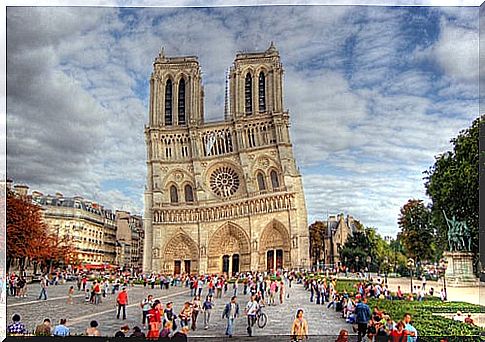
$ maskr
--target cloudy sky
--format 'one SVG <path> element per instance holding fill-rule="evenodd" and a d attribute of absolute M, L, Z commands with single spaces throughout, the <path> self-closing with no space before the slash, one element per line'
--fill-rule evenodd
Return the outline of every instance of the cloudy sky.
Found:
<path fill-rule="evenodd" d="M 478 117 L 478 7 L 289 6 L 177 8 L 63 7 L 7 7 L 7 175 L 17 183 L 25 183 L 45 193 L 61 192 L 68 196 L 79 194 L 113 208 L 142 213 L 146 172 L 143 128 L 147 122 L 148 82 L 154 58 L 163 44 L 167 55 L 197 55 L 201 64 L 206 95 L 205 110 L 207 120 L 223 119 L 224 74 L 238 51 L 262 51 L 273 41 L 279 50 L 285 71 L 284 105 L 290 112 L 294 152 L 302 174 L 310 223 L 329 214 L 348 213 L 361 220 L 365 225 L 377 227 L 382 235 L 396 235 L 399 209 L 410 198 L 425 199 L 422 172 L 434 164 L 434 156 L 451 148 L 449 141 Z"/>

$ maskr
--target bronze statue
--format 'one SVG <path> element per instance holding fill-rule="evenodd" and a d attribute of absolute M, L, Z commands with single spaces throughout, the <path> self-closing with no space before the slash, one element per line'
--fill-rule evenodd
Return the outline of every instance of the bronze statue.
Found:
<path fill-rule="evenodd" d="M 457 221 L 454 214 L 451 220 L 447 217 L 445 212 L 443 209 L 443 213 L 448 226 L 448 241 L 451 252 L 456 251 L 471 251 L 471 237 L 470 230 L 465 221 Z"/>

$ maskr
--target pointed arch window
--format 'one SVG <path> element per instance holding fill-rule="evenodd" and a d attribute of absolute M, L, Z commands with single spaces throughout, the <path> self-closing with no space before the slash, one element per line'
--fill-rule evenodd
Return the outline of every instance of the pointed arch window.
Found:
<path fill-rule="evenodd" d="M 192 203 L 190 202 L 194 202 L 193 189 L 191 185 L 187 184 L 184 189 L 185 197 L 185 202 Z"/>
<path fill-rule="evenodd" d="M 178 121 L 179 125 L 183 125 L 186 123 L 185 104 L 185 82 L 184 78 L 182 78 L 179 83 L 178 94 Z"/>
<path fill-rule="evenodd" d="M 172 125 L 172 100 L 173 102 L 172 93 L 172 82 L 169 78 L 166 83 L 165 92 L 165 125 Z"/>
<path fill-rule="evenodd" d="M 270 173 L 270 176 L 273 190 L 275 190 L 279 189 L 280 186 L 279 183 L 278 175 L 276 171 L 272 170 Z"/>
<path fill-rule="evenodd" d="M 245 78 L 245 112 L 248 116 L 252 114 L 252 77 L 250 73 L 248 73 Z"/>
<path fill-rule="evenodd" d="M 259 101 L 259 111 L 262 112 L 266 111 L 265 91 L 265 76 L 263 72 L 260 72 L 259 77 L 258 83 Z"/>
<path fill-rule="evenodd" d="M 265 180 L 264 177 L 263 173 L 259 172 L 257 174 L 257 179 L 259 191 L 263 191 L 266 190 Z"/>
<path fill-rule="evenodd" d="M 173 203 L 178 203 L 178 191 L 176 186 L 174 185 L 173 184 L 170 188 L 170 202 Z"/>

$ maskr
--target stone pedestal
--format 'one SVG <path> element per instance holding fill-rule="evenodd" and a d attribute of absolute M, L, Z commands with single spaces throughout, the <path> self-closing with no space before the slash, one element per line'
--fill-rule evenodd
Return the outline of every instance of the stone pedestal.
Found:
<path fill-rule="evenodd" d="M 477 283 L 477 279 L 473 272 L 473 253 L 469 252 L 444 252 L 444 258 L 448 261 L 446 272 L 446 279 L 447 285 L 452 286 L 472 286 Z"/>

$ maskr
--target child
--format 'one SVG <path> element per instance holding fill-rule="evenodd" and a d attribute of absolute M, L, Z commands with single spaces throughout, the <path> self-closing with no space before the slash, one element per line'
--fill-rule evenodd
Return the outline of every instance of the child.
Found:
<path fill-rule="evenodd" d="M 74 286 L 70 286 L 69 290 L 68 291 L 68 296 L 67 303 L 69 304 L 73 304 L 73 298 L 74 290 Z"/>

